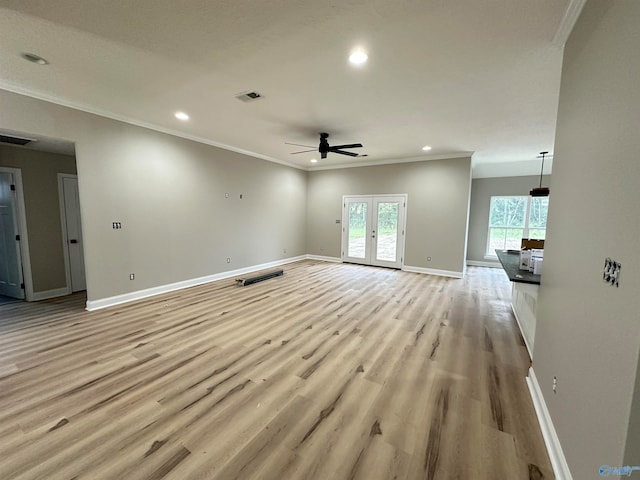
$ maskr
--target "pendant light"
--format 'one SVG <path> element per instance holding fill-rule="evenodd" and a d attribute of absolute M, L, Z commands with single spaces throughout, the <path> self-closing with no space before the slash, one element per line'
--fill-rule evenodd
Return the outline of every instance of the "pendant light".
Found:
<path fill-rule="evenodd" d="M 534 187 L 529 193 L 530 196 L 535 197 L 544 197 L 549 196 L 550 192 L 549 187 L 542 187 L 542 180 L 544 164 L 545 156 L 550 152 L 546 151 L 542 151 L 544 152 L 540 152 L 540 156 L 537 157 L 542 159 L 542 164 L 540 176 L 540 182 L 539 187 Z"/>

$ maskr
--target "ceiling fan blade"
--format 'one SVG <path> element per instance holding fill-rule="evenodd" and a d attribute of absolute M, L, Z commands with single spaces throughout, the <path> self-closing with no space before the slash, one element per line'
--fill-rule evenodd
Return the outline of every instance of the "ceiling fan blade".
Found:
<path fill-rule="evenodd" d="M 317 151 L 317 148 L 313 148 L 315 149 L 302 151 L 294 152 L 289 153 L 291 154 L 297 154 L 304 153 L 313 152 Z"/>
<path fill-rule="evenodd" d="M 285 142 L 286 145 L 302 146 L 303 147 L 314 148 L 316 147 L 312 146 L 301 144 Z"/>
<path fill-rule="evenodd" d="M 344 155 L 355 157 L 361 156 L 357 153 L 340 150 L 333 150 L 332 148 L 331 152 L 339 154 Z"/>
<path fill-rule="evenodd" d="M 351 144 L 339 145 L 331 146 L 331 149 L 342 149 L 355 148 L 359 148 L 363 147 L 363 145 L 359 143 L 354 143 L 356 144 Z"/>

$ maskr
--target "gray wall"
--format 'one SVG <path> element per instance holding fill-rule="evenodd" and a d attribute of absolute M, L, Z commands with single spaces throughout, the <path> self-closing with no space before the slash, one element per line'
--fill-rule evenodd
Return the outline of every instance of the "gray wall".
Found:
<path fill-rule="evenodd" d="M 467 226 L 471 176 L 470 158 L 460 158 L 390 165 L 315 171 L 309 172 L 308 183 L 308 209 L 307 220 L 308 254 L 341 257 L 341 226 L 334 221 L 341 218 L 342 195 L 362 195 L 404 193 L 408 194 L 405 266 L 460 272 L 464 271 Z M 427 261 L 429 255 L 433 260 Z"/>
<path fill-rule="evenodd" d="M 498 263 L 500 262 L 485 259 L 490 208 L 490 200 L 492 196 L 515 195 L 527 195 L 532 188 L 538 186 L 540 181 L 540 176 L 519 176 L 517 177 L 489 178 L 479 178 L 472 181 L 468 245 L 467 259 L 473 261 Z M 543 175 L 543 186 L 549 187 L 551 179 L 550 175 Z"/>
<path fill-rule="evenodd" d="M 554 157 L 552 201 L 545 247 L 545 264 L 540 291 L 533 365 L 574 479 L 599 479 L 598 468 L 601 464 L 622 466 L 636 378 L 640 345 L 640 256 L 638 246 L 640 235 L 640 136 L 637 129 L 640 124 L 640 34 L 640 2 L 630 0 L 605 2 L 591 0 L 586 5 L 565 48 Z M 607 286 L 602 280 L 603 263 L 607 256 L 623 263 L 620 288 Z M 626 445 L 636 453 L 629 460 L 640 466 L 640 446 L 635 438 L 635 445 Z M 558 377 L 557 395 L 552 392 L 552 377 Z"/>
<path fill-rule="evenodd" d="M 76 174 L 75 157 L 8 146 L 0 146 L 0 166 L 20 168 L 23 184 L 27 229 L 34 293 L 66 287 L 66 282 L 62 236 L 57 173 Z"/>
<path fill-rule="evenodd" d="M 306 254 L 306 172 L 60 106 L 0 90 L 0 128 L 75 141 L 85 250 L 88 299 L 94 300 L 300 255 Z M 122 230 L 112 230 L 114 220 L 122 223 Z M 134 281 L 128 280 L 131 272 L 137 274 Z"/>

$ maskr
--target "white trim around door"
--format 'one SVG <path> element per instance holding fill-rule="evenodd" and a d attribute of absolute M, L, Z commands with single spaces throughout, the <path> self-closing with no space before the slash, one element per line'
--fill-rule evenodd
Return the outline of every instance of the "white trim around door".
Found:
<path fill-rule="evenodd" d="M 345 262 L 402 269 L 404 262 L 404 255 L 406 224 L 406 212 L 408 197 L 407 193 L 383 195 L 343 195 L 342 234 L 342 248 L 341 259 Z"/>

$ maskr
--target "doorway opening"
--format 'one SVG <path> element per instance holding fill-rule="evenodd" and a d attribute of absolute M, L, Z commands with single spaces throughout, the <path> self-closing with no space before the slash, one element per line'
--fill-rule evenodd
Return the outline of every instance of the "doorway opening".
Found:
<path fill-rule="evenodd" d="M 407 194 L 398 194 L 394 195 L 349 195 L 343 197 L 342 232 L 342 261 L 367 265 L 387 267 L 400 269 L 403 265 L 404 259 L 406 220 Z"/>
<path fill-rule="evenodd" d="M 7 303 L 13 300 L 21 300 L 26 299 L 24 273 L 24 256 L 28 254 L 28 249 L 23 244 L 26 240 L 26 223 L 24 219 L 24 201 L 22 193 L 22 177 L 19 169 L 0 166 L 0 303 Z"/>
<path fill-rule="evenodd" d="M 4 244 L 0 257 L 0 276 L 8 277 L 7 271 L 14 271 L 9 282 L 15 288 L 10 298 L 19 298 L 29 301 L 37 301 L 69 294 L 76 290 L 76 284 L 72 285 L 67 271 L 68 239 L 82 252 L 81 234 L 68 238 L 64 232 L 71 223 L 66 221 L 63 213 L 65 204 L 75 202 L 76 217 L 79 223 L 79 198 L 77 194 L 77 174 L 75 145 L 72 141 L 48 137 L 41 135 L 4 129 L 0 130 L 0 172 L 9 172 L 13 176 L 1 175 L 4 212 L 10 210 L 4 185 L 15 185 L 15 200 L 17 204 L 17 232 L 10 231 L 9 225 L 16 225 L 15 220 L 9 220 L 9 215 L 3 215 L 1 236 Z M 72 186 L 61 190 L 59 174 L 66 175 L 76 182 L 75 193 Z M 15 291 L 19 274 L 21 277 L 22 295 Z M 2 141 L 6 138 L 22 140 L 22 142 Z M 84 278 L 84 260 L 80 269 Z M 61 199 L 66 189 L 71 192 Z M 11 257 L 6 253 L 18 252 Z M 21 265 L 16 268 L 16 258 Z M 78 222 L 77 229 L 81 232 Z"/>

